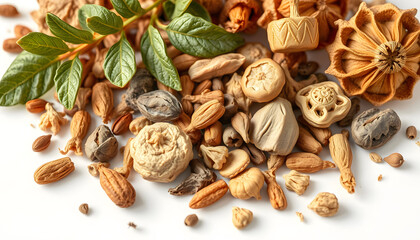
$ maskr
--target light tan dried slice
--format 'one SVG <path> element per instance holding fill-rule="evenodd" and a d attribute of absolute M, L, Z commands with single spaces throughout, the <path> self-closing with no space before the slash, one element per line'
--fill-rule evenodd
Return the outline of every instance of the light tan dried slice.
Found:
<path fill-rule="evenodd" d="M 246 114 L 242 112 L 239 112 L 235 114 L 231 120 L 232 127 L 240 134 L 245 143 L 249 143 L 250 140 L 249 137 L 250 119 L 247 114 Z"/>
<path fill-rule="evenodd" d="M 215 182 L 200 190 L 194 195 L 189 204 L 189 207 L 193 209 L 197 209 L 206 207 L 216 202 L 224 196 L 228 190 L 228 186 L 225 181 L 221 179 Z"/>
<path fill-rule="evenodd" d="M 44 164 L 37 169 L 34 174 L 34 179 L 36 183 L 41 184 L 47 184 L 58 181 L 65 177 L 69 174 L 74 171 L 75 168 L 73 163 L 70 158 L 67 157 L 59 159 Z"/>
<path fill-rule="evenodd" d="M 236 149 L 232 151 L 230 151 L 227 160 L 222 169 L 220 169 L 219 173 L 224 177 L 228 178 L 232 178 L 239 174 L 240 173 L 248 166 L 250 162 L 250 158 L 246 151 L 245 151 L 241 149 Z"/>

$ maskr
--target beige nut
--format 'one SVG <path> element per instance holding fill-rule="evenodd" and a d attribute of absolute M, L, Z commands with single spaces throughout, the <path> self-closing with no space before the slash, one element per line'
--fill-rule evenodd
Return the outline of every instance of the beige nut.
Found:
<path fill-rule="evenodd" d="M 320 128 L 327 128 L 333 123 L 343 119 L 349 111 L 351 106 L 351 101 L 343 92 L 337 84 L 331 81 L 319 83 L 308 86 L 302 89 L 297 93 L 295 102 L 302 112 L 304 119 L 313 126 Z"/>
<path fill-rule="evenodd" d="M 302 195 L 306 190 L 309 185 L 310 181 L 310 176 L 308 175 L 302 174 L 294 170 L 292 170 L 287 174 L 283 175 L 285 182 L 286 187 L 288 190 L 296 192 L 298 195 Z"/>
<path fill-rule="evenodd" d="M 237 229 L 241 229 L 245 227 L 250 223 L 251 223 L 253 219 L 253 215 L 252 211 L 249 210 L 244 208 L 234 207 L 232 209 L 232 220 L 233 224 Z"/>
<path fill-rule="evenodd" d="M 246 151 L 245 151 L 241 149 L 236 149 L 228 153 L 227 161 L 224 165 L 223 168 L 220 169 L 219 173 L 224 177 L 228 178 L 232 178 L 239 174 L 240 173 L 248 166 L 250 162 L 250 158 Z"/>
<path fill-rule="evenodd" d="M 312 210 L 316 213 L 321 216 L 326 217 L 332 216 L 336 214 L 339 208 L 339 205 L 338 200 L 334 194 L 326 192 L 322 192 L 318 194 L 317 195 L 313 201 L 308 205 L 308 208 Z"/>
<path fill-rule="evenodd" d="M 260 201 L 261 198 L 260 191 L 264 184 L 264 176 L 262 172 L 258 168 L 253 167 L 246 170 L 239 175 L 229 181 L 229 191 L 231 192 L 232 196 L 236 198 L 245 200 L 253 197 Z"/>
<path fill-rule="evenodd" d="M 284 71 L 276 62 L 269 58 L 264 58 L 255 62 L 246 68 L 241 80 L 241 86 L 242 90 L 247 97 L 251 100 L 255 102 L 268 102 L 272 100 L 277 97 L 280 93 L 285 83 L 286 79 Z"/>

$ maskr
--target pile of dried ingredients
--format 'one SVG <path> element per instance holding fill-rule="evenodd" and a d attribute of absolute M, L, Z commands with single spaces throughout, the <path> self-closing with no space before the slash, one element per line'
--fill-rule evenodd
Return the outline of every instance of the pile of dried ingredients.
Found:
<path fill-rule="evenodd" d="M 310 174 L 319 171 L 340 171 L 340 178 L 336 179 L 348 193 L 355 193 L 357 173 L 353 174 L 351 140 L 366 150 L 376 149 L 386 144 L 401 129 L 401 121 L 395 110 L 372 108 L 359 114 L 361 97 L 377 107 L 389 101 L 411 98 L 414 85 L 420 78 L 420 23 L 415 17 L 416 9 L 404 10 L 380 0 L 370 4 L 355 0 L 339 0 L 331 2 L 320 0 L 178 0 L 174 1 L 160 0 L 77 0 L 61 1 L 39 0 L 40 9 L 31 13 L 41 32 L 34 32 L 22 25 L 15 25 L 15 37 L 4 41 L 3 50 L 19 54 L 0 81 L 0 106 L 25 104 L 29 113 L 40 114 L 39 129 L 53 134 L 39 136 L 32 145 L 33 152 L 41 152 L 48 148 L 63 125 L 70 124 L 71 137 L 59 152 L 64 155 L 84 155 L 93 162 L 88 168 L 90 175 L 99 177 L 100 185 L 111 200 L 118 206 L 124 208 L 132 206 L 136 199 L 136 191 L 127 179 L 133 169 L 147 181 L 171 183 L 189 167 L 191 174 L 178 185 L 168 189 L 171 195 L 193 195 L 189 203 L 190 209 L 199 209 L 214 204 L 228 193 L 239 199 L 262 199 L 260 192 L 265 184 L 270 203 L 274 209 L 283 210 L 288 206 L 283 188 L 302 196 L 310 184 Z M 70 175 L 76 167 L 71 159 L 67 156 L 41 165 L 33 174 L 37 184 L 50 184 Z M 322 217 L 334 216 L 339 210 L 339 201 L 333 193 L 320 192 L 307 207 Z M 324 73 L 317 72 L 319 63 L 307 60 L 306 51 L 323 48 L 328 51 L 332 63 L 326 72 L 337 78 L 340 84 L 330 81 Z M 232 221 L 234 226 L 240 230 L 252 222 L 253 212 L 244 208 L 232 207 Z M 238 32 L 253 34 L 260 27 L 266 28 L 271 50 L 260 43 L 246 42 Z M 372 151 L 369 156 L 376 164 L 384 161 L 393 167 L 400 167 L 405 161 L 400 153 L 392 153 L 384 159 Z M 18 10 L 13 5 L 0 5 L 0 17 L 19 17 Z M 64 112 L 58 111 L 59 105 L 39 98 L 55 85 L 55 100 L 64 106 Z M 283 176 L 286 186 L 281 186 L 276 179 L 276 172 L 283 164 L 291 171 Z M 104 122 L 92 132 L 88 132 L 92 119 L 89 109 Z M 110 168 L 110 162 L 120 150 L 123 154 L 122 167 Z M 196 213 L 185 217 L 185 226 L 195 226 L 199 220 Z M 407 139 L 417 140 L 417 129 L 411 125 L 406 131 Z M 321 159 L 318 155 L 328 146 L 332 161 Z M 115 135 L 132 135 L 125 144 L 119 143 Z M 84 202 L 78 210 L 88 215 L 89 206 Z M 329 127 L 334 124 L 344 129 L 333 134 Z M 347 22 L 344 18 L 350 8 L 355 13 Z M 121 91 L 121 100 L 114 104 L 113 95 Z M 143 61 L 136 61 L 134 53 L 139 50 Z M 301 222 L 304 214 L 296 212 Z"/>

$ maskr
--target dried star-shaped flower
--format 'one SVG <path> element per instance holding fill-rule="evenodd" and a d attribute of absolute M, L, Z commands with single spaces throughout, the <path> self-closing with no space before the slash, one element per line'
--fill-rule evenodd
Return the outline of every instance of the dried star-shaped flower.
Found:
<path fill-rule="evenodd" d="M 339 28 L 336 40 L 328 48 L 331 64 L 326 72 L 337 77 L 345 91 L 350 95 L 360 95 L 373 104 L 379 106 L 393 99 L 403 100 L 411 98 L 414 85 L 420 77 L 420 41 L 420 23 L 415 17 L 417 9 L 401 10 L 391 4 L 380 5 L 368 8 L 366 3 L 362 3 L 357 14 L 348 21 L 341 20 L 337 22 Z"/>

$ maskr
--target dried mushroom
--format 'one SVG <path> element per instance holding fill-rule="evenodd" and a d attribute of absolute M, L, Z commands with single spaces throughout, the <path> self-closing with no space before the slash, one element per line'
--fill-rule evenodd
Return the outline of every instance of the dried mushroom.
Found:
<path fill-rule="evenodd" d="M 205 80 L 210 79 L 232 73 L 236 71 L 244 63 L 246 58 L 242 55 L 237 53 L 230 53 L 228 54 L 220 55 L 214 58 L 210 59 L 204 59 L 196 61 L 190 68 L 188 72 L 189 76 L 190 76 L 192 81 L 197 82 L 201 82 Z"/>
<path fill-rule="evenodd" d="M 251 125 L 249 134 L 251 142 L 258 148 L 261 150 L 271 152 L 280 155 L 286 155 L 291 152 L 297 141 L 299 134 L 299 128 L 290 102 L 282 98 L 278 98 L 267 104 L 256 112 L 251 119 Z"/>
<path fill-rule="evenodd" d="M 402 100 L 412 98 L 414 84 L 420 79 L 420 74 L 418 60 L 420 56 L 419 30 L 420 24 L 416 17 L 416 9 L 402 10 L 391 4 L 386 4 L 368 8 L 364 2 L 360 5 L 359 11 L 348 21 L 341 20 L 336 23 L 339 27 L 336 40 L 328 48 L 331 64 L 326 72 L 337 77 L 345 91 L 350 95 L 360 95 L 373 104 L 379 106 L 393 99 Z"/>
<path fill-rule="evenodd" d="M 219 172 L 223 177 L 228 178 L 232 178 L 239 174 L 240 173 L 248 166 L 250 162 L 250 158 L 246 151 L 245 151 L 241 149 L 236 149 L 234 150 L 229 152 L 228 155 L 226 163 L 223 166 L 219 171 Z"/>
<path fill-rule="evenodd" d="M 186 195 L 190 195 L 194 194 L 203 188 L 214 182 L 217 178 L 216 174 L 209 169 L 204 166 L 201 162 L 194 158 L 189 164 L 191 169 L 191 174 L 176 187 L 174 188 L 170 188 L 168 192 L 172 195 L 178 195 L 176 196 Z"/>
<path fill-rule="evenodd" d="M 152 125 L 144 127 L 135 138 L 131 142 L 130 147 L 131 155 L 134 160 L 134 169 L 146 180 L 158 182 L 171 182 L 182 172 L 186 169 L 193 156 L 192 144 L 188 136 L 175 125 L 168 123 L 156 123 Z"/>
<path fill-rule="evenodd" d="M 229 154 L 228 148 L 227 148 L 223 146 L 216 146 L 214 147 L 210 146 L 200 145 L 200 151 L 204 159 L 204 163 L 205 163 L 207 167 L 219 170 L 220 169 L 221 169 L 226 162 Z"/>
<path fill-rule="evenodd" d="M 175 96 L 168 92 L 163 90 L 156 90 L 140 95 L 137 99 L 137 106 L 139 110 L 145 117 L 151 121 L 156 122 L 170 121 L 178 118 L 182 111 L 182 107 L 181 104 Z"/>
<path fill-rule="evenodd" d="M 220 22 L 227 31 L 234 33 L 243 31 L 247 33 L 253 33 L 257 31 L 257 25 L 256 23 L 261 14 L 261 7 L 259 1 L 255 0 L 227 0 L 221 13 L 219 18 Z"/>
<path fill-rule="evenodd" d="M 350 99 L 345 95 L 337 84 L 330 81 L 328 81 L 308 86 L 302 89 L 296 94 L 296 103 L 301 110 L 304 118 L 308 123 L 315 127 L 324 128 L 329 127 L 333 123 L 342 119 L 346 116 L 350 109 L 351 105 Z"/>
<path fill-rule="evenodd" d="M 246 59 L 244 64 L 243 65 L 244 68 L 246 68 L 253 63 L 263 58 L 271 58 L 272 54 L 270 50 L 265 47 L 265 46 L 258 42 L 249 42 L 244 45 L 236 50 L 239 53 L 243 55 Z"/>
<path fill-rule="evenodd" d="M 279 64 L 269 58 L 264 58 L 255 62 L 246 68 L 241 80 L 241 84 L 242 90 L 247 97 L 251 100 L 255 102 L 268 102 L 272 100 L 277 97 L 280 93 L 284 85 L 286 80 L 285 74 L 285 70 L 281 68 Z"/>
<path fill-rule="evenodd" d="M 253 197 L 260 201 L 261 198 L 260 191 L 264 184 L 264 176 L 262 172 L 257 168 L 253 167 L 246 170 L 239 175 L 229 181 L 229 191 L 231 192 L 232 196 L 236 198 L 245 200 Z"/>
<path fill-rule="evenodd" d="M 99 161 L 104 162 L 108 161 L 114 157 L 115 157 L 118 152 L 118 141 L 114 136 L 109 128 L 105 125 L 101 125 L 95 129 L 90 135 L 87 139 L 85 145 L 85 150 L 87 157 L 93 161 Z"/>
<path fill-rule="evenodd" d="M 316 18 L 311 16 L 300 16 L 298 9 L 299 0 L 290 0 L 288 1 L 281 1 L 289 3 L 290 8 L 289 17 L 273 21 L 268 24 L 267 30 L 267 34 L 270 47 L 273 52 L 298 52 L 310 50 L 317 48 L 319 40 L 318 22 Z M 282 3 L 279 8 L 282 9 Z"/>
<path fill-rule="evenodd" d="M 137 104 L 137 99 L 143 94 L 152 91 L 156 89 L 156 81 L 154 81 L 153 77 L 147 69 L 138 68 L 136 72 L 133 77 L 130 81 L 130 84 L 125 94 L 124 95 L 126 96 L 125 101 L 128 106 L 133 109 L 138 111 Z"/>

